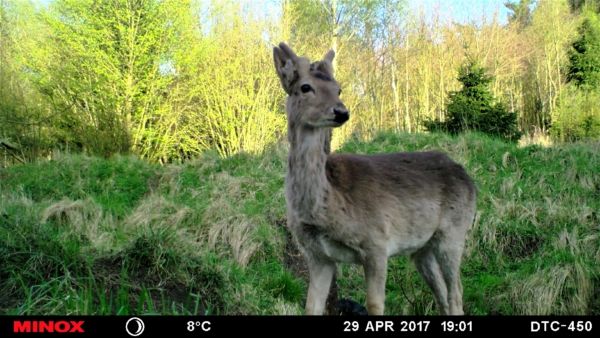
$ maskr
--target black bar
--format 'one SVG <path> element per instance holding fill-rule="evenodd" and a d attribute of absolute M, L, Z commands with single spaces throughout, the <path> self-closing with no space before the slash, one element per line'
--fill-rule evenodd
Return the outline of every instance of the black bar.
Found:
<path fill-rule="evenodd" d="M 106 338 L 133 337 L 125 331 L 127 322 L 129 331 L 133 334 L 140 332 L 143 322 L 143 330 L 137 337 L 228 337 L 241 335 L 249 337 L 271 335 L 283 336 L 308 335 L 308 338 L 327 337 L 374 337 L 381 336 L 428 337 L 481 337 L 487 335 L 526 335 L 530 337 L 556 337 L 563 336 L 586 337 L 597 336 L 600 331 L 600 317 L 592 316 L 471 316 L 457 317 L 435 316 L 427 317 L 407 316 L 351 317 L 262 316 L 0 316 L 0 337 L 33 337 L 37 336 L 50 337 L 99 337 Z"/>

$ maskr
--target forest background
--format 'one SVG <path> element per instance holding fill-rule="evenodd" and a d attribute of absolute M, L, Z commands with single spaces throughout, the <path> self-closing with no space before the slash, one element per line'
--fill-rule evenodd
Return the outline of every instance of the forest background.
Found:
<path fill-rule="evenodd" d="M 564 142 L 600 136 L 600 93 L 600 25 L 597 0 L 559 0 L 507 2 L 502 12 L 506 17 L 483 11 L 479 17 L 454 22 L 451 15 L 431 8 L 427 11 L 401 0 L 303 0 L 262 2 L 158 0 L 138 1 L 95 1 L 61 0 L 36 2 L 1 0 L 0 5 L 0 138 L 3 165 L 50 157 L 55 150 L 106 156 L 118 153 L 132 153 L 154 162 L 169 163 L 191 158 L 210 148 L 225 156 L 241 152 L 258 153 L 285 135 L 284 96 L 273 73 L 271 48 L 280 41 L 286 41 L 300 53 L 317 59 L 329 48 L 336 49 L 336 76 L 343 87 L 343 98 L 353 117 L 335 136 L 334 149 L 352 135 L 367 138 L 381 130 L 424 132 L 427 120 L 446 120 L 450 93 L 463 87 L 458 80 L 459 69 L 469 60 L 480 65 L 491 79 L 489 86 L 493 98 L 517 116 L 518 129 L 525 135 L 539 134 L 548 141 Z"/>

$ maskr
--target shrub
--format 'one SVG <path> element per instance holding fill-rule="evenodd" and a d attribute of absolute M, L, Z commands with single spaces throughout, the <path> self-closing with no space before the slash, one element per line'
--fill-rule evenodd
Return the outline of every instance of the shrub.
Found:
<path fill-rule="evenodd" d="M 552 114 L 552 124 L 550 130 L 552 136 L 562 141 L 573 141 L 600 137 L 600 107 L 597 102 L 600 102 L 600 90 L 582 90 L 570 85 L 563 92 L 560 97 L 559 104 Z"/>

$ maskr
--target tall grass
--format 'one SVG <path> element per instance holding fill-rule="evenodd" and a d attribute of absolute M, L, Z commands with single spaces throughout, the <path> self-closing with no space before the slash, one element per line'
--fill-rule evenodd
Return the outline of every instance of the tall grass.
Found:
<path fill-rule="evenodd" d="M 285 229 L 285 204 L 283 188 L 287 150 L 285 144 L 276 144 L 260 155 L 241 154 L 225 158 L 209 152 L 185 164 L 160 167 L 131 157 L 98 158 L 67 154 L 54 160 L 0 169 L 0 314 L 110 314 L 149 313 L 182 314 L 301 314 L 306 290 L 305 275 L 293 266 L 298 259 L 290 253 L 289 237 Z M 465 312 L 473 314 L 600 314 L 600 241 L 600 142 L 540 146 L 535 144 L 519 146 L 474 133 L 455 137 L 439 134 L 402 134 L 382 133 L 366 141 L 352 139 L 341 146 L 340 152 L 369 153 L 439 149 L 463 164 L 476 181 L 479 192 L 477 219 L 469 234 L 462 272 L 465 295 Z M 388 314 L 437 314 L 433 297 L 407 258 L 392 259 L 389 273 L 386 305 Z M 338 275 L 340 296 L 365 301 L 362 268 L 343 264 Z"/>

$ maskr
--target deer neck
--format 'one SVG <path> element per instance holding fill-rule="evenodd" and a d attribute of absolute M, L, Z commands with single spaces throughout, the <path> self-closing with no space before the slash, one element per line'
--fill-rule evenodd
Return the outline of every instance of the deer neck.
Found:
<path fill-rule="evenodd" d="M 290 144 L 290 150 L 288 158 L 288 171 L 286 179 L 286 197 L 289 208 L 305 223 L 318 224 L 324 216 L 325 204 L 330 188 L 326 175 L 326 166 L 327 156 L 326 152 L 329 148 L 330 132 L 329 128 L 308 128 L 304 127 L 294 128 L 291 125 L 288 129 L 288 136 Z"/>

